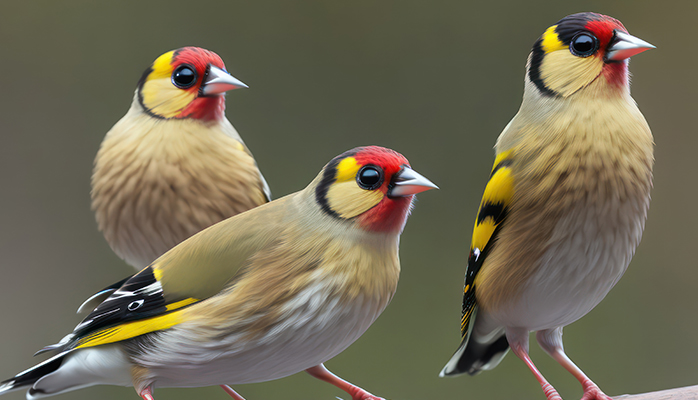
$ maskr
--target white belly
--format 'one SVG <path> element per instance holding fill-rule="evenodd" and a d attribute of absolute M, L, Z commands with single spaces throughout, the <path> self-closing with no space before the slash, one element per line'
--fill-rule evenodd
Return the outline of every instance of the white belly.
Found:
<path fill-rule="evenodd" d="M 609 204 L 605 210 L 583 207 L 573 210 L 558 223 L 549 242 L 549 246 L 539 261 L 540 265 L 533 277 L 526 283 L 520 298 L 503 308 L 492 317 L 496 320 L 508 322 L 502 326 L 526 328 L 533 331 L 565 326 L 577 320 L 589 312 L 603 299 L 624 273 L 641 238 L 645 220 L 648 200 L 643 199 L 622 204 Z"/>
<path fill-rule="evenodd" d="M 163 332 L 157 352 L 153 351 L 137 358 L 137 363 L 148 368 L 153 377 L 153 387 L 194 387 L 224 384 L 237 384 L 261 382 L 286 377 L 327 361 L 341 352 L 361 336 L 387 305 L 359 298 L 349 306 L 341 304 L 338 298 L 330 300 L 327 293 L 310 286 L 294 303 L 288 306 L 288 311 L 282 320 L 263 336 L 252 340 L 246 338 L 244 333 L 231 334 L 215 341 L 198 342 L 194 339 L 197 329 L 185 323 L 172 330 Z"/>

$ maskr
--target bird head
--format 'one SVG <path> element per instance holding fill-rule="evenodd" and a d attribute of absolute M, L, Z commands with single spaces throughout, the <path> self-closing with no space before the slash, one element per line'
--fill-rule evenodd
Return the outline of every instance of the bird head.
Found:
<path fill-rule="evenodd" d="M 226 91 L 238 88 L 248 87 L 228 73 L 222 60 L 218 55 L 208 50 L 196 47 L 184 47 L 166 53 L 157 58 L 149 68 L 143 74 L 138 84 L 137 93 L 139 102 L 146 112 L 156 117 L 166 119 L 182 119 L 189 118 L 203 120 L 215 120 L 223 117 L 225 106 L 224 95 Z"/>
<path fill-rule="evenodd" d="M 322 210 L 334 218 L 354 221 L 362 228 L 370 231 L 389 232 L 400 232 L 404 226 L 415 194 L 438 187 L 411 168 L 407 159 L 401 154 L 386 148 L 375 146 L 355 148 L 336 157 L 328 163 L 318 177 L 319 181 L 315 189 L 315 197 Z"/>
<path fill-rule="evenodd" d="M 527 76 L 542 95 L 566 98 L 582 90 L 598 79 L 603 87 L 628 89 L 627 61 L 629 57 L 655 47 L 650 44 L 629 34 L 621 22 L 611 17 L 596 13 L 586 12 L 569 15 L 547 29 L 534 45 L 530 56 Z"/>

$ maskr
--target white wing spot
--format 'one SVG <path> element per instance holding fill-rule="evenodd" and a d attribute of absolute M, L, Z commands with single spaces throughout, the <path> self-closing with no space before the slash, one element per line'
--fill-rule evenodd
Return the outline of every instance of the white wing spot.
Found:
<path fill-rule="evenodd" d="M 143 305 L 144 301 L 143 299 L 135 301 L 134 301 L 130 303 L 127 307 L 129 311 L 134 311 L 139 308 Z"/>

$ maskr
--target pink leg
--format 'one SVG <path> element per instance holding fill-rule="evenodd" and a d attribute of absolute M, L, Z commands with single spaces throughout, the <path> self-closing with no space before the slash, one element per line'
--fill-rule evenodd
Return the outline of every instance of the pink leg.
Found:
<path fill-rule="evenodd" d="M 559 348 L 550 355 L 573 375 L 582 385 L 584 392 L 581 400 L 613 400 L 601 391 L 598 386 L 581 371 L 567 356 L 562 348 Z"/>
<path fill-rule="evenodd" d="M 547 400 L 562 400 L 559 394 L 554 388 L 543 376 L 536 367 L 530 358 L 527 352 L 523 352 L 519 349 L 515 349 L 512 345 L 512 351 L 521 359 L 522 359 L 534 375 L 540 384 L 543 390 Z"/>
<path fill-rule="evenodd" d="M 316 366 L 308 369 L 305 371 L 314 377 L 329 383 L 341 389 L 351 395 L 353 400 L 386 400 L 376 396 L 338 377 L 328 370 L 322 363 Z"/>
<path fill-rule="evenodd" d="M 147 387 L 139 393 L 143 400 L 154 400 L 151 387 Z"/>
<path fill-rule="evenodd" d="M 220 385 L 221 388 L 235 400 L 246 400 L 229 386 L 225 385 Z"/>
<path fill-rule="evenodd" d="M 572 362 L 565 353 L 562 344 L 562 328 L 555 329 L 537 332 L 537 340 L 543 349 L 554 359 L 575 377 L 582 385 L 584 393 L 581 400 L 613 400 L 602 392 L 596 384 L 583 373 L 583 371 Z"/>
<path fill-rule="evenodd" d="M 562 400 L 561 397 L 553 386 L 546 380 L 533 363 L 528 354 L 528 337 L 529 333 L 527 330 L 511 329 L 507 328 L 506 333 L 507 339 L 513 352 L 525 363 L 538 381 L 543 390 L 547 400 Z"/>

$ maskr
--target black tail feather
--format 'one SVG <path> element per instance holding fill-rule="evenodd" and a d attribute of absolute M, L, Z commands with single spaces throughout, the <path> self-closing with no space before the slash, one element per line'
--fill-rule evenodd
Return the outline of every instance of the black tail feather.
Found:
<path fill-rule="evenodd" d="M 470 375 L 475 375 L 484 370 L 488 370 L 494 368 L 502 359 L 506 354 L 509 348 L 509 344 L 503 331 L 498 335 L 483 343 L 474 340 L 470 335 L 465 336 L 458 349 L 440 373 L 440 377 L 455 376 L 466 373 Z"/>
<path fill-rule="evenodd" d="M 494 360 L 497 359 L 497 364 L 510 347 L 505 335 L 501 335 L 498 339 L 491 343 L 486 344 L 472 343 L 466 347 L 465 351 L 458 361 L 456 369 L 457 373 L 467 373 L 470 375 L 476 375 L 484 369 L 490 369 L 486 367 Z"/>
<path fill-rule="evenodd" d="M 65 358 L 65 354 L 59 354 L 30 369 L 20 373 L 14 377 L 1 382 L 0 383 L 0 394 L 32 385 L 41 378 L 56 371 L 62 364 Z"/>

